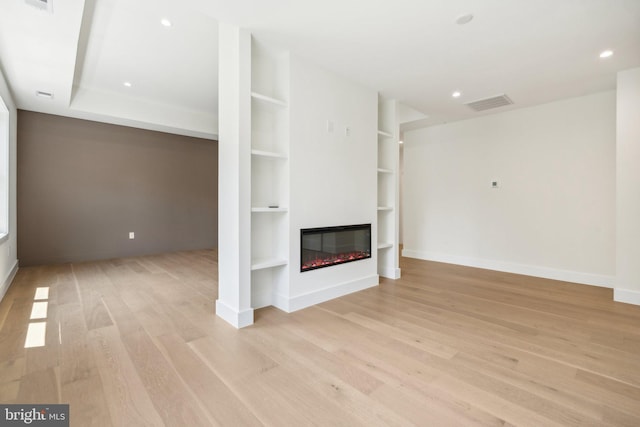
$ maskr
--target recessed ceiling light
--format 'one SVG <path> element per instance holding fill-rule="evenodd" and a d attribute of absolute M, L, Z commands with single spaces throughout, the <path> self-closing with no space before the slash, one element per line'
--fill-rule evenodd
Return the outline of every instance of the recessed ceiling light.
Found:
<path fill-rule="evenodd" d="M 44 98 L 51 99 L 53 98 L 53 93 L 49 92 L 42 91 L 38 90 L 37 92 L 36 90 L 36 96 Z"/>
<path fill-rule="evenodd" d="M 164 18 L 160 21 L 163 26 L 167 27 L 171 27 L 172 24 L 171 21 L 165 18 Z"/>
<path fill-rule="evenodd" d="M 452 97 L 457 98 L 459 98 L 461 96 L 461 92 L 459 91 L 455 91 L 452 93 Z"/>
<path fill-rule="evenodd" d="M 127 81 L 122 84 L 126 87 L 130 87 L 133 85 L 129 82 Z"/>
<path fill-rule="evenodd" d="M 469 23 L 473 18 L 474 17 L 473 14 L 463 14 L 465 15 L 460 15 L 460 16 L 456 18 L 455 22 L 459 25 L 463 25 Z"/>
<path fill-rule="evenodd" d="M 599 56 L 601 58 L 607 58 L 612 56 L 613 55 L 613 51 L 611 50 L 605 50 L 601 52 Z"/>
<path fill-rule="evenodd" d="M 403 144 L 403 140 L 399 140 L 398 142 L 399 144 Z"/>

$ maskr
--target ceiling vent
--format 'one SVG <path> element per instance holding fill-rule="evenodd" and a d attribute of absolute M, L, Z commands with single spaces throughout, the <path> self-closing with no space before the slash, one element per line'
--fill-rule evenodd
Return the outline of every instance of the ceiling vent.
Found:
<path fill-rule="evenodd" d="M 36 8 L 40 10 L 46 11 L 50 13 L 53 13 L 53 0 L 25 0 L 25 3 Z"/>
<path fill-rule="evenodd" d="M 474 101 L 466 103 L 466 105 L 473 110 L 478 112 L 513 104 L 513 101 L 506 95 L 502 94 L 497 96 L 492 97 Z"/>

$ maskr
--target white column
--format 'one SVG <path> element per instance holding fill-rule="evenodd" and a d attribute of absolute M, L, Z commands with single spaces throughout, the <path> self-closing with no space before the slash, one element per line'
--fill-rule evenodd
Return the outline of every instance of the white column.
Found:
<path fill-rule="evenodd" d="M 219 283 L 218 298 L 216 302 L 216 314 L 237 328 L 247 326 L 253 323 L 253 310 L 251 306 L 251 219 L 250 214 L 251 162 L 251 38 L 250 33 L 237 27 L 219 22 L 219 198 L 218 202 L 219 250 Z"/>
<path fill-rule="evenodd" d="M 616 267 L 617 273 L 616 286 L 614 290 L 614 300 L 622 302 L 640 305 L 640 68 L 618 72 L 617 85 L 617 113 L 616 180 Z"/>
<path fill-rule="evenodd" d="M 400 203 L 400 176 L 401 172 L 400 167 L 400 133 L 399 114 L 400 114 L 398 101 L 393 100 L 393 127 L 394 141 L 392 157 L 393 157 L 394 167 L 395 172 L 394 177 L 393 191 L 394 195 L 394 232 L 394 251 L 392 268 L 393 266 L 393 278 L 398 280 L 401 276 L 401 271 L 399 262 L 400 250 L 399 252 L 400 234 L 400 212 L 401 208 Z"/>

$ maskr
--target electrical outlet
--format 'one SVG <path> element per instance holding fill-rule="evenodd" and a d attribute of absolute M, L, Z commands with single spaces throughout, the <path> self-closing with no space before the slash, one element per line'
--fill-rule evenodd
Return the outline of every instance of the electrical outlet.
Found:
<path fill-rule="evenodd" d="M 135 232 L 129 232 L 129 239 L 135 239 Z"/>
<path fill-rule="evenodd" d="M 351 135 L 351 131 L 350 127 L 346 127 L 345 130 L 345 136 L 348 137 Z"/>
<path fill-rule="evenodd" d="M 327 132 L 329 133 L 333 133 L 334 129 L 334 125 L 333 121 L 329 120 L 327 122 Z"/>

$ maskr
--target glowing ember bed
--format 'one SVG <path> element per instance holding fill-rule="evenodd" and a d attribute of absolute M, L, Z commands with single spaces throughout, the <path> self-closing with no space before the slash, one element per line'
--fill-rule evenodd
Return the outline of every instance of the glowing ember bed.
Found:
<path fill-rule="evenodd" d="M 300 271 L 302 272 L 336 265 L 364 259 L 371 258 L 371 224 L 354 225 L 301 229 L 301 256 Z"/>

